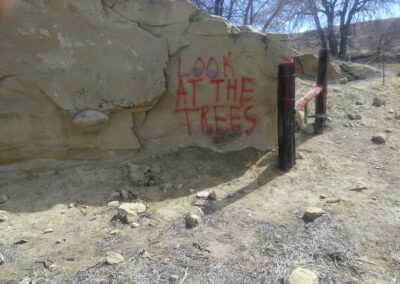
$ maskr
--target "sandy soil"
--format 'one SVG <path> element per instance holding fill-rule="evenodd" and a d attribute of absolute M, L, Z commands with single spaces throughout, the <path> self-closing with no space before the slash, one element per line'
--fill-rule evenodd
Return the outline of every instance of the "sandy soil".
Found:
<path fill-rule="evenodd" d="M 400 78 L 391 78 L 385 87 L 377 80 L 352 82 L 346 85 L 330 85 L 328 110 L 331 120 L 325 134 L 317 136 L 300 133 L 298 141 L 298 150 L 302 154 L 295 167 L 288 173 L 278 171 L 276 150 L 267 153 L 250 150 L 221 154 L 198 148 L 177 149 L 156 157 L 120 157 L 99 161 L 66 161 L 40 160 L 0 167 L 0 192 L 8 195 L 9 199 L 0 209 L 7 211 L 7 220 L 0 223 L 0 252 L 4 257 L 4 264 L 0 265 L 0 283 L 99 283 L 281 283 L 292 269 L 301 266 L 314 271 L 322 283 L 400 283 L 400 122 L 392 111 L 400 113 Z M 112 219 L 118 209 L 107 205 L 110 194 L 121 189 L 131 193 L 127 199 L 139 199 L 148 205 L 147 213 L 140 214 L 137 228 Z M 217 192 L 217 200 L 210 204 L 200 225 L 192 229 L 185 228 L 184 215 L 192 211 L 196 193 L 204 190 Z M 133 185 L 129 175 L 128 163 L 162 169 L 155 176 L 156 185 L 147 187 Z M 307 206 L 322 207 L 328 213 L 307 224 L 301 217 Z M 104 260 L 106 253 L 112 251 L 121 253 L 126 260 L 116 265 L 105 265 Z M 385 145 L 371 143 L 371 137 L 378 132 L 384 132 L 387 138 Z M 298 95 L 303 94 L 312 86 L 312 82 L 298 80 Z M 372 102 L 375 95 L 386 100 L 386 106 L 374 107 Z M 348 120 L 348 113 L 361 114 L 361 120 Z"/>

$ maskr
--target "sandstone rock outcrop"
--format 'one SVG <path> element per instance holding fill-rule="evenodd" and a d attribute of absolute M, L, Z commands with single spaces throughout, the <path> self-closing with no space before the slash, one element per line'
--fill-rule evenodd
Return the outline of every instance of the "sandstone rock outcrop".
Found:
<path fill-rule="evenodd" d="M 156 150 L 193 145 L 225 151 L 254 147 L 261 149 L 272 148 L 276 143 L 276 81 L 277 65 L 290 54 L 284 42 L 267 35 L 236 27 L 223 18 L 202 14 L 186 0 L 161 1 L 129 0 L 76 1 L 39 0 L 35 1 L 19 1 L 7 21 L 0 23 L 0 48 L 2 52 L 0 59 L 0 162 L 46 156 L 62 156 L 77 150 L 120 151 L 141 149 Z"/>
<path fill-rule="evenodd" d="M 316 55 L 312 54 L 302 54 L 304 55 L 296 56 L 294 59 L 296 66 L 296 74 L 302 76 L 315 76 L 317 75 L 318 63 L 318 58 Z M 328 66 L 328 75 L 337 75 L 341 73 L 340 67 L 339 67 L 336 63 L 330 62 Z"/>

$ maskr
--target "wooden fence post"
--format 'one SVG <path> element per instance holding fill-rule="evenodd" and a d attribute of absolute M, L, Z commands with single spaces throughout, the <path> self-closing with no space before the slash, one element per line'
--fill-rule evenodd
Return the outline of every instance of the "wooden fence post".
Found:
<path fill-rule="evenodd" d="M 294 107 L 295 105 L 295 67 L 294 63 L 279 64 L 278 73 L 278 133 L 279 155 L 279 165 L 280 169 L 287 171 L 295 165 L 295 113 Z"/>
<path fill-rule="evenodd" d="M 317 84 L 323 86 L 323 89 L 320 94 L 316 97 L 315 104 L 315 119 L 314 130 L 315 134 L 320 134 L 324 133 L 325 126 L 326 122 L 326 112 L 327 90 L 327 77 L 328 73 L 329 55 L 329 49 L 321 49 L 319 53 L 318 71 Z"/>

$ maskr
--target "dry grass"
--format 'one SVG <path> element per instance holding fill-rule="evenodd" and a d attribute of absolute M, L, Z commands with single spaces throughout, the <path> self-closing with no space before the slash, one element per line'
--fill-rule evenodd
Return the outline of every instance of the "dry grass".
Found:
<path fill-rule="evenodd" d="M 330 226 L 331 216 L 327 214 L 313 222 L 306 224 L 299 218 L 296 227 L 287 227 L 268 223 L 240 224 L 247 230 L 253 230 L 256 237 L 250 246 L 241 248 L 238 243 L 238 254 L 242 250 L 253 257 L 245 266 L 235 259 L 224 261 L 213 258 L 208 247 L 208 242 L 188 244 L 180 247 L 164 247 L 161 255 L 146 255 L 141 249 L 135 248 L 130 249 L 125 252 L 126 261 L 122 264 L 117 266 L 109 266 L 101 264 L 76 274 L 67 283 L 167 283 L 172 273 L 180 276 L 180 282 L 191 283 L 281 283 L 293 268 L 300 266 L 310 268 L 318 274 L 322 283 L 359 283 L 355 280 L 360 278 L 364 270 L 363 265 L 350 242 L 345 236 Z M 155 239 L 190 237 L 191 232 L 184 228 L 183 221 L 179 220 L 159 232 Z M 207 217 L 204 223 L 196 230 L 200 231 L 218 224 L 229 227 L 232 222 L 216 214 Z M 235 237 L 228 234 L 223 234 L 219 242 L 235 242 Z"/>

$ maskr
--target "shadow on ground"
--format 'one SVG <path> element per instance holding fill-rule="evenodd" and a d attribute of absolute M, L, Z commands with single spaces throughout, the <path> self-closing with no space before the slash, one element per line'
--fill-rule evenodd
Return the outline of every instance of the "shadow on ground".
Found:
<path fill-rule="evenodd" d="M 167 153 L 161 156 L 154 156 L 143 158 L 136 158 L 125 156 L 107 160 L 87 161 L 67 161 L 45 160 L 33 161 L 0 167 L 0 194 L 5 194 L 9 196 L 9 200 L 4 204 L 0 205 L 0 209 L 15 213 L 44 211 L 57 205 L 67 206 L 72 203 L 84 206 L 105 206 L 115 192 L 124 192 L 129 194 L 128 201 L 137 198 L 150 202 L 158 202 L 170 199 L 175 199 L 192 194 L 196 191 L 212 188 L 229 183 L 241 177 L 252 167 L 264 168 L 262 172 L 245 186 L 241 188 L 231 197 L 223 198 L 214 205 L 217 210 L 235 202 L 283 173 L 277 166 L 278 159 L 276 151 L 264 152 L 251 149 L 227 153 L 218 153 L 205 149 L 191 147 Z M 133 163 L 143 168 L 149 167 L 153 169 L 159 168 L 160 172 L 153 174 L 155 178 L 155 186 L 146 186 L 134 184 L 130 178 L 129 167 Z M 302 136 L 302 142 L 313 136 Z"/>

